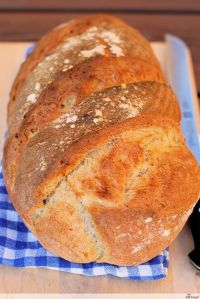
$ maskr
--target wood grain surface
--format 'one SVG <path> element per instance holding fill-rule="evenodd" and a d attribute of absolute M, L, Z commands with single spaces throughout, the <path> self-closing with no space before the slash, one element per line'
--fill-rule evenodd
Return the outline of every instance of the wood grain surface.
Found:
<path fill-rule="evenodd" d="M 133 11 L 155 11 L 162 12 L 171 11 L 180 13 L 181 12 L 200 12 L 200 2 L 197 0 L 170 0 L 166 1 L 156 0 L 127 0 L 123 1 L 119 0 L 103 0 L 99 1 L 89 0 L 75 0 L 71 1 L 61 0 L 36 0 L 32 1 L 18 0 L 0 0 L 0 9 L 16 11 L 17 10 L 39 10 L 46 11 L 51 10 L 55 11 L 61 10 L 61 11 L 65 10 L 94 11 L 120 11 L 124 10 Z"/>
<path fill-rule="evenodd" d="M 200 293 L 200 272 L 195 270 L 193 266 L 189 263 L 187 255 L 193 248 L 193 244 L 189 227 L 186 225 L 178 238 L 174 241 L 170 247 L 170 263 L 169 272 L 167 278 L 157 281 L 138 282 L 126 280 L 109 276 L 93 277 L 86 277 L 52 270 L 42 269 L 35 269 L 13 268 L 4 266 L 0 266 L 0 298 L 2 293 L 77 293 L 186 293 Z M 10 87 L 20 64 L 23 58 L 25 50 L 29 44 L 27 43 L 0 43 L 0 64 L 1 68 L 0 77 L 0 109 L 1 113 L 0 122 L 0 145 L 2 148 L 3 140 L 3 133 L 6 127 L 6 109 Z M 171 294 L 168 298 L 176 298 Z"/>

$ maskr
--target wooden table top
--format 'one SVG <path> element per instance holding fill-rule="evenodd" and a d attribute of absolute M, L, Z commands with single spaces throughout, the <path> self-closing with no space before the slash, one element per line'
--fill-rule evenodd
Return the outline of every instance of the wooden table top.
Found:
<path fill-rule="evenodd" d="M 183 39 L 188 45 L 191 51 L 194 64 L 198 91 L 200 94 L 200 40 L 199 36 L 200 28 L 200 0 L 170 0 L 166 1 L 156 0 L 122 0 L 94 0 L 75 0 L 71 1 L 61 0 L 36 0 L 32 1 L 14 0 L 0 0 L 0 41 L 30 41 L 37 40 L 45 33 L 56 25 L 83 14 L 89 14 L 101 12 L 110 13 L 123 19 L 124 21 L 140 30 L 149 40 L 154 40 L 158 41 L 164 39 L 164 34 L 169 33 L 176 35 Z"/>
<path fill-rule="evenodd" d="M 98 2 L 90 0 L 81 1 L 79 0 L 68 1 L 62 0 L 25 1 L 17 0 L 0 0 L 0 41 L 5 41 L 0 43 L 0 64 L 1 68 L 0 77 L 0 109 L 1 113 L 0 122 L 0 151 L 3 143 L 3 132 L 6 126 L 6 107 L 8 99 L 8 94 L 13 80 L 23 56 L 28 43 L 23 41 L 34 41 L 41 37 L 44 33 L 59 24 L 84 13 L 105 12 L 111 13 L 122 18 L 128 23 L 136 27 L 150 40 L 163 40 L 164 33 L 171 33 L 183 38 L 190 47 L 194 63 L 196 77 L 198 90 L 200 93 L 200 58 L 199 60 L 200 46 L 199 32 L 200 26 L 200 1 L 194 0 L 187 1 L 169 0 L 166 2 L 158 0 L 149 0 L 135 1 L 127 0 L 123 1 L 113 0 L 108 1 L 104 0 Z M 58 293 L 200 293 L 200 272 L 195 270 L 188 261 L 187 255 L 193 248 L 193 244 L 188 226 L 186 225 L 180 235 L 172 244 L 170 248 L 170 263 L 169 272 L 167 278 L 159 281 L 150 282 L 135 282 L 106 276 L 98 277 L 87 277 L 55 271 L 43 269 L 19 269 L 0 266 L 0 293 L 7 292 Z"/>
<path fill-rule="evenodd" d="M 68 293 L 152 293 L 200 293 L 200 272 L 195 270 L 193 266 L 189 262 L 187 255 L 193 248 L 193 243 L 189 227 L 186 225 L 178 238 L 174 241 L 170 247 L 170 264 L 168 277 L 159 281 L 138 282 L 125 280 L 108 276 L 96 277 L 88 277 L 56 271 L 43 269 L 29 269 L 11 268 L 0 265 L 0 292 L 43 292 L 47 293 L 51 292 Z M 1 68 L 0 77 L 0 109 L 1 113 L 0 122 L 0 151 L 3 143 L 3 133 L 6 127 L 6 111 L 10 87 L 24 55 L 25 50 L 29 43 L 0 43 L 0 64 Z"/>

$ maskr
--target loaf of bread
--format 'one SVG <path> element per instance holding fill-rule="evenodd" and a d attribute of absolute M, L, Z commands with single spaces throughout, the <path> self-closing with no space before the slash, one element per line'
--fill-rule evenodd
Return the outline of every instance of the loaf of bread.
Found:
<path fill-rule="evenodd" d="M 168 246 L 181 230 L 199 196 L 200 186 L 199 168 L 195 159 L 187 147 L 180 128 L 180 111 L 176 97 L 171 89 L 166 83 L 159 64 L 148 42 L 135 30 L 114 17 L 106 15 L 95 15 L 82 17 L 57 27 L 41 39 L 21 67 L 12 88 L 8 108 L 8 135 L 4 146 L 3 165 L 4 178 L 9 195 L 16 209 L 28 227 L 35 235 L 44 247 L 53 253 L 70 261 L 81 263 L 95 261 L 99 263 L 106 262 L 118 265 L 135 265 L 151 259 Z"/>

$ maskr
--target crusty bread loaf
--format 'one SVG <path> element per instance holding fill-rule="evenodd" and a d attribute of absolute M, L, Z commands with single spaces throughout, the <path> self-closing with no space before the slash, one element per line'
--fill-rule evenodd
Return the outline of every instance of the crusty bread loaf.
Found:
<path fill-rule="evenodd" d="M 58 27 L 44 37 L 22 66 L 12 88 L 8 114 L 9 131 L 5 146 L 3 159 L 4 177 L 8 191 L 14 205 L 24 221 L 45 247 L 52 252 L 68 260 L 76 262 L 105 262 L 121 265 L 135 265 L 149 260 L 170 244 L 182 228 L 199 196 L 200 184 L 199 168 L 193 156 L 186 146 L 180 127 L 180 111 L 176 97 L 171 89 L 165 82 L 159 65 L 147 41 L 136 31 L 113 17 L 105 15 L 99 15 L 80 18 Z"/>
<path fill-rule="evenodd" d="M 125 60 L 125 64 L 131 63 L 132 67 L 131 71 L 134 81 L 147 80 L 156 80 L 163 81 L 163 76 L 158 63 L 147 41 L 134 29 L 128 26 L 120 20 L 108 15 L 98 15 L 94 16 L 85 16 L 57 27 L 46 35 L 38 42 L 37 46 L 27 59 L 22 65 L 13 85 L 11 92 L 11 96 L 8 108 L 8 122 L 10 122 L 10 117 L 19 98 L 18 94 L 25 80 L 32 71 L 48 56 L 48 60 L 41 65 L 42 71 L 39 67 L 36 72 L 46 76 L 50 74 L 55 78 L 63 69 L 67 69 L 73 65 L 83 61 L 87 58 L 91 58 L 101 55 L 98 51 L 90 53 L 91 57 L 79 55 L 81 48 L 85 50 L 94 48 L 101 45 L 100 50 L 105 46 L 105 52 L 103 56 L 115 58 L 116 57 L 131 56 L 131 61 Z M 58 46 L 63 46 L 65 50 L 64 57 L 69 57 L 70 63 L 65 65 L 65 61 L 62 61 L 62 57 L 59 55 L 53 57 L 49 54 L 55 54 L 57 49 L 61 52 Z M 41 77 L 48 82 L 40 82 L 42 89 L 44 89 L 44 85 L 52 81 L 52 77 Z M 126 76 L 127 69 L 122 68 L 121 74 Z M 109 80 L 120 80 L 111 76 L 110 75 Z M 30 91 L 30 82 L 28 86 L 28 91 Z M 59 62 L 58 68 L 55 62 Z M 54 70 L 50 70 L 50 67 L 54 67 Z M 45 73 L 45 66 L 47 68 Z M 123 81 L 123 77 L 120 79 Z"/>
<path fill-rule="evenodd" d="M 71 106 L 79 103 L 84 97 L 93 92 L 109 87 L 121 84 L 148 80 L 162 82 L 164 81 L 163 75 L 159 65 L 147 41 L 135 30 L 122 23 L 121 21 L 109 16 L 99 15 L 101 16 L 84 17 L 57 28 L 41 40 L 33 52 L 23 64 L 12 89 L 8 112 L 9 136 L 5 148 L 5 176 L 9 178 L 9 190 L 13 188 L 15 173 L 17 168 L 21 153 L 29 138 L 41 130 L 57 117 L 68 110 Z"/>

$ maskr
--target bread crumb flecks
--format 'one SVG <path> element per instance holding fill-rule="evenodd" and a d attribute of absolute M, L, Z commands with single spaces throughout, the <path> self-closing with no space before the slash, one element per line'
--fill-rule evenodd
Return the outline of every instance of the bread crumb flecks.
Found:
<path fill-rule="evenodd" d="M 50 55 L 45 58 L 44 61 L 49 61 L 57 57 L 58 54 L 56 53 L 54 53 Z M 41 64 L 43 63 L 42 61 Z M 38 65 L 39 67 L 39 64 Z"/>
<path fill-rule="evenodd" d="M 149 217 L 145 219 L 145 223 L 148 223 L 152 222 L 153 218 L 151 217 Z"/>
<path fill-rule="evenodd" d="M 40 168 L 39 167 L 40 171 L 44 171 L 46 169 L 47 165 L 47 164 L 43 158 L 40 162 L 39 166 Z"/>
<path fill-rule="evenodd" d="M 131 253 L 133 254 L 143 249 L 144 246 L 142 245 L 136 245 L 132 247 L 132 249 Z"/>
<path fill-rule="evenodd" d="M 130 105 L 129 104 L 121 103 L 119 105 L 120 108 L 126 109 L 130 108 Z"/>
<path fill-rule="evenodd" d="M 53 126 L 53 128 L 58 129 L 62 127 L 64 125 L 59 124 L 61 125 L 58 124 L 58 125 Z"/>
<path fill-rule="evenodd" d="M 96 34 L 98 29 L 96 29 L 98 28 L 94 26 L 92 27 L 87 30 L 86 29 L 86 33 L 85 31 L 81 37 L 82 40 L 90 40 L 94 38 L 95 34 Z"/>
<path fill-rule="evenodd" d="M 63 72 L 67 72 L 66 71 L 73 68 L 73 65 L 64 65 L 63 69 L 62 70 Z"/>
<path fill-rule="evenodd" d="M 27 101 L 31 103 L 35 103 L 36 101 L 36 94 L 34 93 L 31 94 L 27 96 Z"/>
<path fill-rule="evenodd" d="M 122 101 L 126 101 L 126 97 L 125 96 L 121 96 L 120 98 Z"/>
<path fill-rule="evenodd" d="M 32 85 L 29 91 L 30 95 L 26 94 L 24 98 L 28 100 L 23 104 L 21 116 L 23 116 L 27 111 L 30 105 L 36 102 L 39 96 L 37 93 L 40 93 L 42 89 L 51 84 L 54 79 L 54 75 L 59 71 L 65 72 L 72 68 L 81 61 L 91 57 L 105 54 L 105 49 L 107 48 L 118 56 L 122 54 L 118 47 L 119 44 L 123 44 L 123 40 L 120 39 L 120 34 L 114 31 L 106 30 L 103 25 L 98 27 L 93 26 L 81 34 L 71 37 L 66 38 L 58 47 L 54 49 L 54 52 L 46 56 L 42 61 L 38 63 L 37 67 L 33 70 L 34 78 L 32 78 Z M 84 45 L 81 56 L 76 50 L 84 41 Z M 77 56 L 75 60 L 71 59 L 70 53 L 75 50 Z M 38 81 L 39 80 L 43 81 L 42 87 Z M 101 39 L 107 44 L 101 44 Z M 34 90 L 37 96 L 33 96 Z M 89 48 L 93 47 L 93 49 Z"/>
<path fill-rule="evenodd" d="M 116 236 L 118 237 L 115 238 L 132 238 L 132 234 L 128 232 L 126 233 L 122 233 Z"/>
<path fill-rule="evenodd" d="M 66 58 L 64 61 L 64 64 L 66 64 L 70 63 L 70 60 Z"/>
<path fill-rule="evenodd" d="M 47 61 L 49 61 L 53 58 L 51 56 L 47 56 L 45 59 Z"/>
<path fill-rule="evenodd" d="M 107 97 L 102 99 L 106 102 L 110 102 L 111 100 L 111 99 Z"/>
<path fill-rule="evenodd" d="M 42 141 L 44 142 L 39 142 L 38 141 L 37 146 L 42 146 L 48 142 L 46 141 Z"/>
<path fill-rule="evenodd" d="M 168 229 L 169 230 L 165 230 L 161 232 L 161 236 L 166 237 L 170 235 L 170 230 Z"/>
<path fill-rule="evenodd" d="M 103 118 L 99 117 L 98 118 L 94 118 L 93 121 L 95 123 L 97 123 L 103 121 Z"/>
<path fill-rule="evenodd" d="M 80 40 L 78 36 L 74 36 L 76 37 L 71 37 L 67 39 L 66 40 L 64 44 L 62 45 L 62 49 L 64 50 L 68 50 L 80 44 L 81 41 Z"/>
<path fill-rule="evenodd" d="M 78 118 L 77 115 L 69 115 L 68 117 L 67 115 L 66 122 L 67 123 L 71 123 L 76 122 L 77 118 Z"/>
<path fill-rule="evenodd" d="M 121 47 L 118 46 L 113 44 L 113 45 L 110 46 L 110 49 L 111 53 L 115 54 L 117 57 L 125 56 L 124 55 L 124 53 Z"/>
<path fill-rule="evenodd" d="M 90 50 L 83 50 L 80 52 L 80 56 L 81 55 L 87 58 L 88 58 L 92 57 L 97 54 L 102 55 L 106 54 L 105 53 L 105 50 L 106 46 L 104 45 L 97 45 L 96 47 Z"/>
<path fill-rule="evenodd" d="M 100 34 L 99 35 L 105 42 L 109 43 L 113 43 L 120 44 L 122 42 L 118 35 L 116 33 L 109 31 L 105 31 Z"/>
<path fill-rule="evenodd" d="M 123 42 L 117 34 L 113 32 L 109 31 L 104 31 L 101 33 L 97 35 L 101 38 L 108 44 L 110 52 L 118 57 L 123 56 L 124 56 L 123 49 L 118 45 L 120 44 L 124 43 Z"/>
<path fill-rule="evenodd" d="M 127 99 L 127 103 L 121 103 L 119 104 L 119 108 L 121 108 L 127 110 L 128 114 L 128 117 L 136 117 L 139 113 L 140 112 L 139 109 L 141 109 L 144 103 L 143 102 L 139 102 L 135 103 L 134 104 L 129 101 L 128 100 L 127 98 L 126 101 Z"/>
<path fill-rule="evenodd" d="M 78 118 L 78 116 L 74 114 L 67 113 L 63 115 L 57 119 L 52 123 L 52 127 L 56 129 L 58 129 L 64 126 L 66 125 L 64 124 L 72 123 L 76 122 L 76 121 Z"/>
<path fill-rule="evenodd" d="M 42 85 L 38 82 L 36 82 L 35 86 L 35 90 L 38 91 L 40 90 L 41 86 Z"/>
<path fill-rule="evenodd" d="M 102 116 L 102 111 L 97 109 L 95 111 L 95 116 Z"/>
<path fill-rule="evenodd" d="M 133 102 L 127 99 L 126 98 L 127 104 L 124 104 L 126 105 L 128 104 L 129 105 L 129 109 L 128 114 L 130 118 L 132 117 L 136 117 L 140 112 L 140 111 L 144 105 L 145 103 L 141 100 L 140 100 Z M 128 108 L 124 106 L 123 108 L 121 105 L 121 108 L 127 109 Z M 120 104 L 123 105 L 123 104 L 124 103 Z"/>

